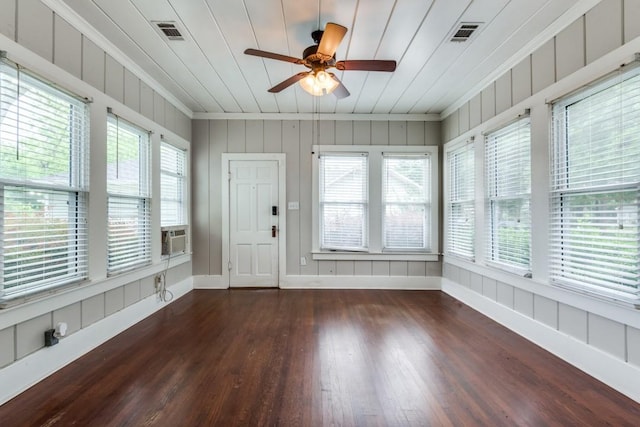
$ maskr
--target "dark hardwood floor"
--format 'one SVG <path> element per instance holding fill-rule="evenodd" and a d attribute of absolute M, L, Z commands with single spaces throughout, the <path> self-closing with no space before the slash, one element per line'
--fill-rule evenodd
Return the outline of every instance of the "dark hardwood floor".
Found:
<path fill-rule="evenodd" d="M 165 309 L 151 316 L 0 407 L 1 426 L 248 426 L 371 426 L 578 425 L 640 425 L 640 405 L 629 399 L 441 292 L 399 291 L 323 291 L 234 290 L 228 291 L 193 291 Z"/>

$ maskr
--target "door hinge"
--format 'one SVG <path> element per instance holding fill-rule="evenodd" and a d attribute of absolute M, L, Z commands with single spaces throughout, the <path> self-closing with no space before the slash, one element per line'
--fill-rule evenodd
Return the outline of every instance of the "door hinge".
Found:
<path fill-rule="evenodd" d="M 230 260 L 228 263 L 228 270 L 231 271 L 232 269 L 232 264 Z"/>
<path fill-rule="evenodd" d="M 230 182 L 232 178 L 232 174 L 230 170 L 228 173 L 228 181 Z"/>

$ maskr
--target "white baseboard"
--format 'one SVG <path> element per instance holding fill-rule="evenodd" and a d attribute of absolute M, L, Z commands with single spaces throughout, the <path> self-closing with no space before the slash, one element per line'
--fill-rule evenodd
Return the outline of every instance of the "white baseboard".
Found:
<path fill-rule="evenodd" d="M 391 290 L 395 289 L 400 290 L 441 290 L 440 283 L 442 277 L 436 276 L 337 276 L 333 275 L 329 276 L 289 275 L 281 277 L 279 285 L 280 289 L 387 289 Z M 224 281 L 224 277 L 217 275 L 201 275 L 199 276 L 193 276 L 193 285 L 194 289 L 227 289 L 230 287 Z"/>
<path fill-rule="evenodd" d="M 410 290 L 441 290 L 441 277 L 437 276 L 338 276 L 301 276 L 289 275 L 281 278 L 280 283 L 280 288 L 285 289 L 367 289 Z"/>
<path fill-rule="evenodd" d="M 640 382 L 636 379 L 640 377 L 640 369 L 626 362 L 559 331 L 525 316 L 448 279 L 442 277 L 442 291 L 457 299 L 569 363 L 634 400 L 640 403 Z"/>
<path fill-rule="evenodd" d="M 224 282 L 223 276 L 219 275 L 200 275 L 196 276 L 193 276 L 193 285 L 194 289 L 227 289 L 229 288 L 228 284 Z"/>
<path fill-rule="evenodd" d="M 146 298 L 64 338 L 55 346 L 43 348 L 15 362 L 0 370 L 0 405 L 4 403 L 98 346 L 162 308 L 182 297 L 193 289 L 192 277 L 190 277 L 168 288 L 175 296 L 171 302 L 161 302 L 155 294 Z"/>

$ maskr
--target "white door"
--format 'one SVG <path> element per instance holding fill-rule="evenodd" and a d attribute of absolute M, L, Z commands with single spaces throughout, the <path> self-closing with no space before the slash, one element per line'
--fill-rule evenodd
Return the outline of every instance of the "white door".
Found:
<path fill-rule="evenodd" d="M 233 287 L 278 287 L 278 245 L 279 221 L 278 202 L 278 162 L 274 160 L 229 160 L 229 169 L 229 284 Z"/>

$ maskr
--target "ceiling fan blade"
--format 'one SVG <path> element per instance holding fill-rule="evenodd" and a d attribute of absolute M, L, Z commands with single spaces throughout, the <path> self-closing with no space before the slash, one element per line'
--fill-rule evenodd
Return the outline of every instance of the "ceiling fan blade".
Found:
<path fill-rule="evenodd" d="M 338 99 L 342 99 L 347 97 L 350 96 L 350 93 L 342 83 L 333 73 L 329 73 L 332 79 L 338 83 L 338 86 L 334 89 L 333 93 Z"/>
<path fill-rule="evenodd" d="M 254 49 L 247 49 L 243 52 L 248 55 L 256 56 L 265 58 L 278 60 L 287 62 L 301 64 L 302 60 L 297 58 L 279 54 L 260 50 Z"/>
<path fill-rule="evenodd" d="M 347 31 L 347 28 L 337 24 L 333 23 L 327 23 L 323 34 L 318 46 L 317 53 L 327 56 L 331 58 L 334 54 Z"/>
<path fill-rule="evenodd" d="M 335 67 L 340 70 L 350 70 L 373 71 L 378 71 L 391 72 L 395 71 L 396 67 L 396 61 L 390 60 L 343 60 L 336 63 Z"/>
<path fill-rule="evenodd" d="M 281 91 L 294 84 L 305 77 L 310 73 L 308 72 L 301 72 L 287 79 L 273 87 L 268 90 L 268 92 L 275 93 L 277 93 Z"/>

